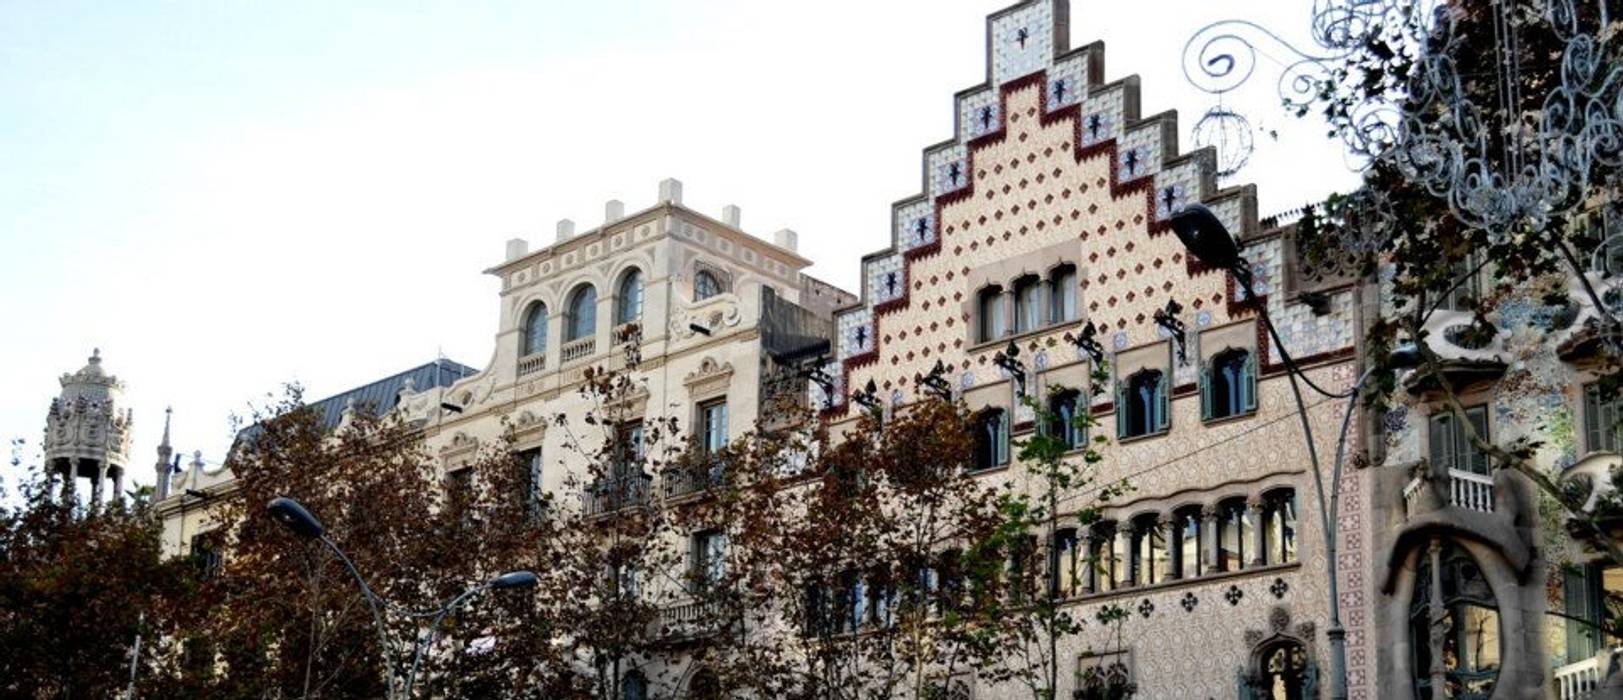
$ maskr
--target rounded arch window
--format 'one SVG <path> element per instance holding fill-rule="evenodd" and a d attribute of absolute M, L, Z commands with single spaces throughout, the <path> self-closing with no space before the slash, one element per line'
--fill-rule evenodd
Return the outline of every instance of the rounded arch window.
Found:
<path fill-rule="evenodd" d="M 1417 697 L 1429 700 L 1450 699 L 1473 700 L 1489 698 L 1493 694 L 1501 666 L 1502 651 L 1499 614 L 1492 590 L 1475 560 L 1458 543 L 1434 541 L 1418 557 L 1410 615 L 1411 670 Z M 1440 672 L 1432 673 L 1433 660 L 1440 661 Z"/>
<path fill-rule="evenodd" d="M 694 301 L 701 301 L 719 295 L 724 291 L 721 282 L 714 273 L 706 270 L 700 270 L 694 276 Z"/>
<path fill-rule="evenodd" d="M 593 336 L 595 334 L 597 298 L 595 288 L 589 284 L 583 284 L 576 288 L 570 296 L 566 324 L 566 342 Z"/>
<path fill-rule="evenodd" d="M 622 277 L 617 292 L 616 315 L 616 324 L 625 324 L 639 321 L 642 312 L 644 287 L 642 274 L 639 269 L 634 268 L 627 271 Z"/>
<path fill-rule="evenodd" d="M 521 355 L 529 355 L 545 353 L 547 344 L 547 330 L 548 312 L 545 303 L 538 301 L 531 304 L 524 316 L 522 328 L 522 350 Z"/>

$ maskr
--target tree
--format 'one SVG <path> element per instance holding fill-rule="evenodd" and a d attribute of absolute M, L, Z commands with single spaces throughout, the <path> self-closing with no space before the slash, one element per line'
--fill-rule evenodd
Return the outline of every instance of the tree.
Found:
<path fill-rule="evenodd" d="M 198 570 L 191 559 L 161 559 L 158 525 L 151 514 L 146 491 L 134 493 L 93 514 L 76 504 L 64 504 L 49 486 L 51 481 L 40 468 L 25 468 L 15 456 L 10 467 L 21 472 L 16 503 L 0 507 L 0 696 L 26 698 L 120 697 L 130 682 L 132 673 L 145 682 L 158 670 L 158 656 L 145 651 L 132 669 L 131 653 L 139 636 L 146 647 L 188 623 Z M 12 502 L 0 492 L 0 502 Z"/>

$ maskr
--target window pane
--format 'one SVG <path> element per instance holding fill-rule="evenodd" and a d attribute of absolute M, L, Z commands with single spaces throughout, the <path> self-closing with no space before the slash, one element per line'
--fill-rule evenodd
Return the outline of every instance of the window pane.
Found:
<path fill-rule="evenodd" d="M 1200 538 L 1200 518 L 1198 512 L 1188 512 L 1181 517 L 1179 535 L 1179 575 L 1183 578 L 1191 578 L 1201 575 Z"/>
<path fill-rule="evenodd" d="M 1075 268 L 1067 266 L 1056 271 L 1052 279 L 1050 293 L 1050 321 L 1056 323 L 1075 320 L 1079 317 L 1077 311 L 1077 280 Z"/>
<path fill-rule="evenodd" d="M 627 274 L 621 285 L 619 292 L 619 302 L 617 322 L 622 324 L 635 321 L 640 318 L 642 308 L 643 286 L 641 273 L 637 271 L 633 271 Z"/>
<path fill-rule="evenodd" d="M 1042 316 L 1041 287 L 1035 279 L 1030 279 L 1017 284 L 1015 297 L 1016 305 L 1016 330 L 1021 333 L 1028 332 L 1042 325 Z"/>

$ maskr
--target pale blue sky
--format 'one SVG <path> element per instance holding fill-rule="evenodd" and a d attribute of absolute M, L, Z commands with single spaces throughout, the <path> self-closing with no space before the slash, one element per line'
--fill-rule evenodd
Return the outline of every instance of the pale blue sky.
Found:
<path fill-rule="evenodd" d="M 217 460 L 229 441 L 228 415 L 286 380 L 299 380 L 318 398 L 445 355 L 481 368 L 491 355 L 497 308 L 495 280 L 479 273 L 500 259 L 503 241 L 517 235 L 542 246 L 560 217 L 595 226 L 611 197 L 635 210 L 651 204 L 658 179 L 681 178 L 691 206 L 713 214 L 729 203 L 742 206 L 744 227 L 760 235 L 794 227 L 817 275 L 854 289 L 860 255 L 886 246 L 888 203 L 919 191 L 920 150 L 951 135 L 952 93 L 984 79 L 983 17 L 1007 4 L 1001 0 L 465 2 L 0 2 L 0 364 L 9 369 L 0 402 L 0 438 L 27 437 L 32 459 L 57 376 L 80 367 L 93 346 L 102 348 L 106 367 L 126 381 L 137 424 L 132 477 L 148 484 L 164 406 L 174 405 L 177 447 Z M 1243 13 L 1299 37 L 1311 3 L 1288 0 L 1147 0 L 1135 3 L 1072 0 L 1072 45 L 1105 39 L 1107 79 L 1142 74 L 1145 114 L 1178 108 L 1185 134 L 1213 99 L 1186 86 L 1178 66 L 1184 39 L 1208 21 Z M 1244 179 L 1259 183 L 1264 213 L 1298 205 L 1351 182 L 1320 124 L 1287 121 L 1264 82 L 1234 103 L 1285 135 L 1279 143 L 1265 142 Z"/>

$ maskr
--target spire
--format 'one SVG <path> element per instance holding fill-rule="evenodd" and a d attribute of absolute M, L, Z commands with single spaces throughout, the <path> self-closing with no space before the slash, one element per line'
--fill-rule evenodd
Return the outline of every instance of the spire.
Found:
<path fill-rule="evenodd" d="M 161 441 L 156 450 L 158 457 L 155 467 L 157 477 L 156 481 L 157 499 L 161 500 L 168 496 L 172 475 L 174 471 L 171 458 L 173 451 L 171 444 L 171 429 L 172 407 L 166 407 L 164 428 Z"/>
<path fill-rule="evenodd" d="M 170 432 L 172 413 L 172 407 L 166 407 L 165 412 L 165 420 L 161 443 L 159 449 L 164 452 L 170 451 Z"/>

